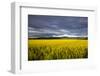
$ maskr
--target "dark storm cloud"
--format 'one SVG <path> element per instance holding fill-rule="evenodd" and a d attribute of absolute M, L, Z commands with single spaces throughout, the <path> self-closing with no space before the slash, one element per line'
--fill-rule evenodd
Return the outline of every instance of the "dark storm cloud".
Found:
<path fill-rule="evenodd" d="M 29 37 L 36 37 L 47 36 L 51 36 L 49 37 L 54 36 L 87 36 L 87 33 L 88 29 L 87 31 L 88 25 L 88 18 L 86 17 L 78 17 L 64 16 L 50 16 L 36 15 L 28 15 L 28 33 Z"/>

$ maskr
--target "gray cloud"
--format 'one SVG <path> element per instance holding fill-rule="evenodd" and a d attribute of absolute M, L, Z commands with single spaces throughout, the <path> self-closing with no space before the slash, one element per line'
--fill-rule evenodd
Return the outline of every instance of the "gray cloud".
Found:
<path fill-rule="evenodd" d="M 81 37 L 86 36 L 88 35 L 87 30 L 88 32 L 88 18 L 86 17 L 78 17 L 64 16 L 49 16 L 35 15 L 29 15 L 28 18 L 28 36 L 31 37 L 38 37 L 45 36 L 43 37 L 50 36 L 48 37 L 55 36 L 83 36 Z"/>

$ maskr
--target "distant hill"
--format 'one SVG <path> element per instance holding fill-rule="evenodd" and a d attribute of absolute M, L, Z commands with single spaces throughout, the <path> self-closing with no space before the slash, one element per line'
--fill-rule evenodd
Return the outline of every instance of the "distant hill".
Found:
<path fill-rule="evenodd" d="M 37 38 L 27 38 L 30 39 L 80 39 L 87 40 L 89 38 L 87 37 L 39 37 Z"/>

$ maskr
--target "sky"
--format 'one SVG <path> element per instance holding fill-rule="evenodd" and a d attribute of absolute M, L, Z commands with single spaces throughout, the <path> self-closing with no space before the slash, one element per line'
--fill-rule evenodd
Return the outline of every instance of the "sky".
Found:
<path fill-rule="evenodd" d="M 58 16 L 42 15 L 28 15 L 28 36 L 29 38 L 46 37 L 87 37 L 88 35 L 88 17 L 84 17 L 68 16 Z"/>

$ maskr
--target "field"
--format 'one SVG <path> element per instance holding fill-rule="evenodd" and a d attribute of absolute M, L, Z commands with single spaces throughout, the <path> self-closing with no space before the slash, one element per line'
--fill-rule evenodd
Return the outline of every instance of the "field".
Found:
<path fill-rule="evenodd" d="M 88 58 L 88 40 L 76 39 L 29 39 L 28 42 L 28 59 L 29 61 L 34 60 L 48 60 L 63 59 L 77 59 L 84 58 Z"/>

